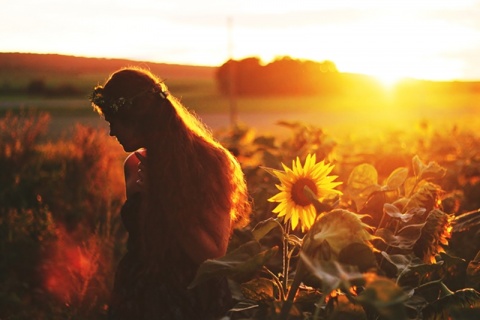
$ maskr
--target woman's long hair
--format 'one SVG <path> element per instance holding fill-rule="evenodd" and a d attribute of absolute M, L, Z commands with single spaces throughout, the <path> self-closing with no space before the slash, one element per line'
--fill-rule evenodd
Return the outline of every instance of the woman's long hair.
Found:
<path fill-rule="evenodd" d="M 99 112 L 128 119 L 144 138 L 147 151 L 147 190 L 145 205 L 140 215 L 140 232 L 146 257 L 164 258 L 178 251 L 178 238 L 183 236 L 187 226 L 199 226 L 227 242 L 233 228 L 241 228 L 249 223 L 250 208 L 244 176 L 239 164 L 232 154 L 216 141 L 209 130 L 173 96 L 167 93 L 167 89 L 163 82 L 147 70 L 135 68 L 125 68 L 113 74 L 103 88 L 105 94 L 113 99 L 124 98 L 133 100 L 130 108 L 120 108 L 112 114 L 111 109 L 97 108 Z M 215 222 L 217 217 L 226 214 L 230 215 L 230 230 L 222 230 Z"/>

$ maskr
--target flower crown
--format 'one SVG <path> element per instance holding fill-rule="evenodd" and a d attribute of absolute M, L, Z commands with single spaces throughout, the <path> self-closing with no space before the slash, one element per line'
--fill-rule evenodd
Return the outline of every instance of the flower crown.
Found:
<path fill-rule="evenodd" d="M 104 88 L 100 86 L 96 87 L 90 97 L 90 101 L 104 111 L 109 110 L 114 113 L 118 112 L 120 108 L 125 109 L 130 108 L 133 104 L 133 102 L 136 98 L 145 94 L 158 94 L 162 99 L 166 99 L 168 95 L 168 91 L 162 91 L 161 86 L 154 86 L 140 92 L 129 98 L 120 97 L 114 98 L 108 97 L 104 92 Z"/>

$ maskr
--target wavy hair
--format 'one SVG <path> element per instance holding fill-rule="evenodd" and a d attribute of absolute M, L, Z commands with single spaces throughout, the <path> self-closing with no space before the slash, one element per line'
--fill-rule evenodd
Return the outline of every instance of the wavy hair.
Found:
<path fill-rule="evenodd" d="M 239 164 L 233 155 L 214 139 L 209 129 L 192 113 L 187 110 L 176 98 L 169 94 L 167 88 L 163 82 L 149 71 L 141 68 L 124 68 L 112 74 L 103 87 L 99 85 L 95 90 L 111 100 L 127 100 L 130 105 L 111 109 L 108 105 L 94 105 L 95 110 L 105 116 L 122 118 L 132 124 L 144 138 L 147 151 L 147 182 L 145 207 L 141 210 L 139 227 L 146 254 L 158 256 L 172 253 L 169 249 L 177 237 L 181 237 L 186 227 L 192 224 L 199 226 L 224 239 L 231 236 L 232 228 L 240 228 L 248 224 L 251 209 L 243 173 Z M 211 223 L 215 217 L 229 214 L 231 223 L 230 230 L 223 230 Z"/>

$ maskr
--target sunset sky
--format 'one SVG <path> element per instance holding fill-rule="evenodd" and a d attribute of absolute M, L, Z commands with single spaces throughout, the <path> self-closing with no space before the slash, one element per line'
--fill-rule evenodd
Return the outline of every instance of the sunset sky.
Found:
<path fill-rule="evenodd" d="M 2 2 L 0 14 L 0 52 L 22 52 L 55 53 L 81 56 L 122 58 L 158 62 L 215 66 L 223 64 L 230 56 L 236 59 L 256 56 L 266 63 L 279 56 L 321 61 L 332 60 L 340 71 L 371 74 L 387 81 L 405 77 L 439 80 L 466 79 L 480 79 L 480 1 L 454 0 L 419 0 L 415 1 L 361 0 L 315 0 L 311 1 L 253 0 L 69 0 L 10 0 Z"/>

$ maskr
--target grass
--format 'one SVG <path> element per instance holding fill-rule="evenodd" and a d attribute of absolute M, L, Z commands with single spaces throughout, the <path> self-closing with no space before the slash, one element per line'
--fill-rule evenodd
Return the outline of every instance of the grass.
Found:
<path fill-rule="evenodd" d="M 275 122 L 279 120 L 291 120 L 304 122 L 345 131 L 371 130 L 375 128 L 410 125 L 414 122 L 425 120 L 472 126 L 477 125 L 479 121 L 475 120 L 480 113 L 480 103 L 479 94 L 473 91 L 445 92 L 436 92 L 432 94 L 427 91 L 407 94 L 391 89 L 376 95 L 367 95 L 358 90 L 349 94 L 337 95 L 298 96 L 236 97 L 235 107 L 242 122 L 259 130 L 274 130 Z M 4 114 L 7 110 L 16 110 L 32 108 L 50 113 L 52 119 L 50 129 L 50 136 L 57 136 L 64 131 L 68 131 L 76 122 L 101 128 L 106 127 L 102 120 L 93 112 L 88 100 L 89 91 L 99 83 L 103 83 L 106 75 L 94 74 L 82 74 L 75 77 L 64 74 L 55 75 L 49 74 L 45 81 L 47 87 L 52 88 L 67 83 L 73 84 L 81 93 L 75 97 L 53 98 L 32 97 L 24 94 L 0 95 L 0 114 Z M 208 119 L 216 115 L 224 115 L 221 125 L 227 127 L 231 104 L 229 97 L 221 95 L 218 90 L 214 79 L 206 78 L 173 78 L 165 80 L 171 93 L 180 99 L 187 108 Z M 20 74 L 10 82 L 10 87 L 21 87 L 27 83 L 25 74 Z M 0 73 L 0 83 L 7 81 L 7 75 Z M 40 76 L 38 72 L 30 75 L 30 80 Z M 217 120 L 206 120 L 207 124 L 215 128 L 219 126 L 208 122 Z"/>

